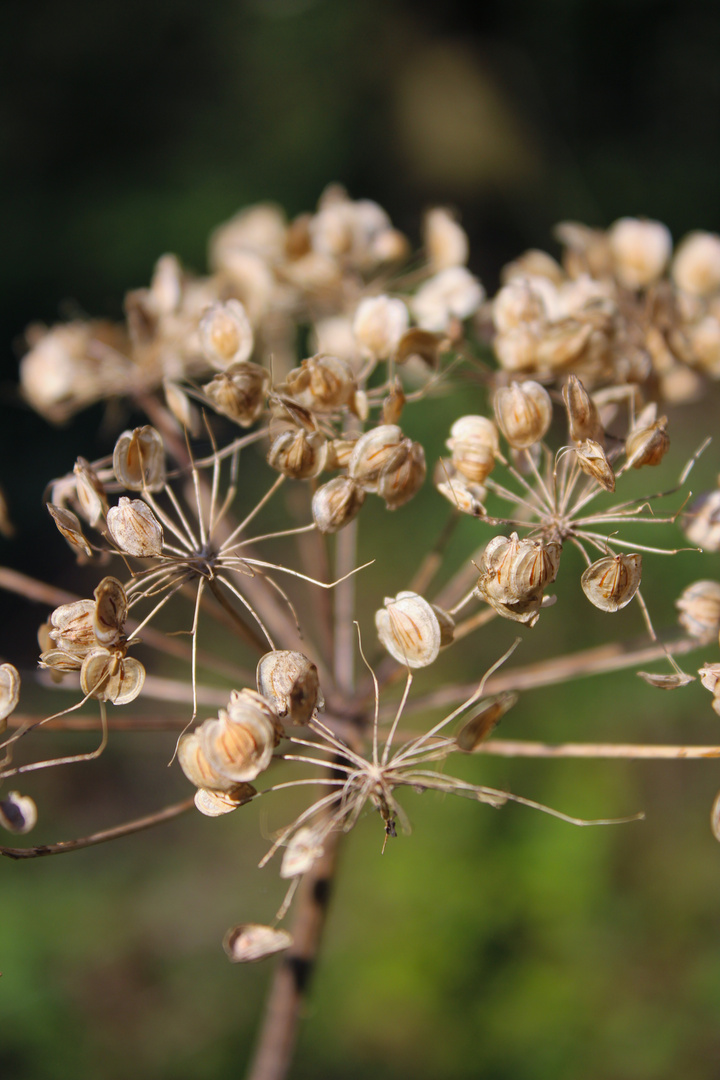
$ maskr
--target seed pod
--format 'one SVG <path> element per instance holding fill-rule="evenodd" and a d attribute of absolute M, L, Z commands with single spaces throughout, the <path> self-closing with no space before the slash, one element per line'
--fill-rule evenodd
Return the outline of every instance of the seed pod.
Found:
<path fill-rule="evenodd" d="M 397 424 L 402 414 L 406 401 L 406 397 L 399 380 L 395 379 L 389 394 L 383 401 L 382 408 L 382 419 L 384 424 Z"/>
<path fill-rule="evenodd" d="M 504 603 L 528 600 L 542 593 L 545 587 L 555 581 L 562 549 L 560 543 L 518 538 L 517 532 L 508 537 L 496 536 L 487 544 L 481 560 L 481 576 L 483 580 L 483 591 Z"/>
<path fill-rule="evenodd" d="M 90 525 L 95 526 L 107 511 L 108 505 L 104 486 L 95 472 L 87 461 L 83 457 L 79 457 L 73 469 L 77 498 L 81 512 Z"/>
<path fill-rule="evenodd" d="M 669 447 L 670 442 L 666 427 L 667 417 L 662 417 L 655 422 L 656 406 L 652 403 L 647 409 L 643 410 L 636 424 L 627 436 L 625 447 L 627 463 L 637 469 L 645 465 L 658 465 Z"/>
<path fill-rule="evenodd" d="M 411 668 L 426 667 L 435 661 L 441 647 L 451 643 L 453 638 L 454 622 L 449 614 L 431 604 L 418 594 L 410 591 L 402 591 L 395 598 L 385 597 L 384 607 L 375 613 L 375 622 L 381 643 L 397 661 Z"/>
<path fill-rule="evenodd" d="M 34 800 L 28 796 L 23 796 L 17 791 L 8 792 L 6 797 L 0 801 L 0 825 L 14 834 L 26 834 L 33 828 L 37 820 L 37 809 Z"/>
<path fill-rule="evenodd" d="M 188 396 L 180 385 L 165 377 L 162 384 L 166 403 L 168 408 L 181 427 L 192 434 L 197 435 L 199 429 L 197 412 L 193 407 Z"/>
<path fill-rule="evenodd" d="M 386 360 L 392 355 L 409 324 L 409 312 L 402 300 L 382 295 L 363 299 L 358 306 L 353 323 L 353 333 L 360 346 L 373 360 Z"/>
<path fill-rule="evenodd" d="M 703 494 L 691 504 L 687 514 L 683 516 L 683 530 L 687 538 L 691 543 L 699 546 L 704 551 L 715 552 L 720 550 L 720 490 L 715 490 Z"/>
<path fill-rule="evenodd" d="M 309 410 L 325 412 L 339 409 L 344 405 L 352 406 L 357 388 L 353 370 L 348 361 L 334 356 L 314 356 L 303 361 L 301 366 L 291 371 L 279 391 L 291 397 Z"/>
<path fill-rule="evenodd" d="M 596 561 L 585 570 L 581 578 L 581 585 L 585 594 L 592 604 L 601 610 L 609 612 L 615 612 L 626 606 L 633 598 L 640 585 L 642 565 L 642 557 L 639 553 L 629 554 L 622 553 L 617 555 L 607 555 Z"/>
<path fill-rule="evenodd" d="M 671 674 L 663 674 L 638 671 L 637 675 L 643 679 L 648 684 L 657 688 L 669 690 L 684 686 L 695 680 L 694 677 L 683 672 L 674 672 Z"/>
<path fill-rule="evenodd" d="M 276 650 L 263 655 L 258 664 L 256 673 L 258 692 L 272 702 L 280 719 L 288 716 L 294 724 L 303 725 L 308 722 L 316 710 L 324 708 L 324 700 L 319 685 L 317 667 L 301 652 L 285 650 Z"/>
<path fill-rule="evenodd" d="M 469 244 L 467 235 L 448 209 L 438 207 L 430 210 L 426 213 L 423 224 L 423 240 L 429 264 L 433 270 L 440 270 L 453 266 L 463 265 L 467 263 L 469 254 Z"/>
<path fill-rule="evenodd" d="M 231 299 L 224 303 L 217 303 L 208 308 L 199 323 L 200 340 L 205 358 L 216 369 L 223 370 L 231 364 L 247 361 L 252 352 L 254 343 L 253 330 L 244 307 L 237 299 Z"/>
<path fill-rule="evenodd" d="M 307 872 L 322 855 L 324 850 L 317 830 L 310 827 L 302 827 L 295 832 L 289 842 L 282 860 L 280 876 L 285 879 L 297 877 Z"/>
<path fill-rule="evenodd" d="M 46 506 L 58 529 L 71 548 L 77 552 L 81 552 L 88 557 L 92 557 L 92 549 L 83 533 L 80 521 L 73 512 L 62 507 L 57 506 L 47 502 Z"/>
<path fill-rule="evenodd" d="M 96 605 L 93 600 L 86 599 L 63 605 L 54 610 L 50 618 L 51 627 L 48 636 L 59 650 L 77 659 L 77 663 L 73 669 L 79 669 L 81 661 L 90 649 L 97 645 L 94 627 L 94 618 Z M 49 663 L 43 659 L 43 663 Z"/>
<path fill-rule="evenodd" d="M 720 632 L 720 583 L 710 580 L 701 580 L 693 583 L 685 588 L 675 604 L 680 612 L 679 622 L 690 636 L 704 643 L 709 642 Z"/>
<path fill-rule="evenodd" d="M 577 376 L 571 373 L 561 393 L 567 410 L 570 439 L 576 443 L 592 440 L 603 445 L 605 440 L 604 431 L 596 405 Z"/>
<path fill-rule="evenodd" d="M 329 440 L 325 468 L 329 470 L 347 468 L 354 448 L 360 435 L 352 436 L 348 435 L 347 437 Z"/>
<path fill-rule="evenodd" d="M 19 701 L 20 683 L 20 675 L 16 668 L 11 663 L 0 664 L 0 734 L 7 728 L 7 718 L 15 709 Z"/>
<path fill-rule="evenodd" d="M 615 491 L 615 474 L 600 443 L 588 439 L 574 447 L 578 463 L 583 472 L 598 482 L 605 491 L 611 492 Z"/>
<path fill-rule="evenodd" d="M 669 259 L 672 247 L 671 236 L 666 226 L 656 221 L 628 218 L 618 219 L 608 231 L 608 239 L 614 263 L 615 272 L 622 285 L 630 289 L 640 289 L 648 286 L 661 276 Z"/>
<path fill-rule="evenodd" d="M 228 931 L 223 942 L 223 946 L 228 956 L 232 962 L 255 962 L 273 954 L 289 948 L 293 942 L 293 938 L 287 931 L 258 924 L 241 924 Z"/>
<path fill-rule="evenodd" d="M 450 502 L 461 512 L 476 517 L 486 516 L 484 501 L 487 496 L 487 489 L 481 485 L 472 483 L 464 476 L 456 470 L 452 463 L 441 460 L 435 470 L 434 482 L 439 493 Z"/>
<path fill-rule="evenodd" d="M 509 387 L 500 387 L 495 395 L 494 406 L 497 422 L 509 444 L 516 449 L 524 449 L 543 438 L 549 427 L 552 419 L 552 404 L 548 393 L 538 382 L 526 381 L 521 384 L 513 381 Z"/>
<path fill-rule="evenodd" d="M 682 290 L 694 296 L 703 297 L 709 296 L 720 290 L 720 236 L 713 233 L 698 231 L 689 234 L 681 241 L 674 256 L 671 271 L 674 282 Z"/>
<path fill-rule="evenodd" d="M 452 453 L 452 465 L 472 483 L 482 484 L 494 467 L 496 458 L 500 453 L 498 432 L 494 422 L 485 417 L 470 415 L 459 418 L 453 424 L 446 444 Z"/>
<path fill-rule="evenodd" d="M 702 686 L 713 694 L 717 691 L 720 680 L 720 663 L 710 663 L 703 666 L 698 672 Z"/>
<path fill-rule="evenodd" d="M 126 593 L 121 583 L 113 577 L 107 576 L 102 580 L 94 591 L 95 605 L 93 620 L 93 628 L 98 644 L 105 646 L 111 646 L 116 644 L 123 635 L 124 624 L 127 617 L 128 605 Z"/>
<path fill-rule="evenodd" d="M 203 386 L 203 390 L 217 411 L 226 416 L 243 427 L 250 427 L 262 414 L 265 404 L 265 397 L 270 378 L 269 372 L 261 366 L 248 361 L 232 363 L 225 371 L 215 375 L 211 381 Z"/>
<path fill-rule="evenodd" d="M 444 336 L 417 328 L 411 328 L 405 332 L 399 340 L 394 355 L 395 364 L 403 364 L 414 358 L 418 358 L 434 371 L 438 368 L 440 357 L 440 347 Z"/>
<path fill-rule="evenodd" d="M 133 658 L 125 657 L 118 651 L 111 651 L 100 646 L 88 652 L 83 662 L 80 679 L 83 693 L 99 700 L 111 702 L 116 705 L 127 704 L 135 699 L 141 691 L 145 680 L 145 670 L 142 664 Z"/>
<path fill-rule="evenodd" d="M 180 740 L 178 755 L 181 766 L 190 780 L 200 787 L 227 792 L 240 783 L 251 781 L 268 767 L 281 730 L 279 720 L 271 705 L 260 695 L 246 689 L 243 693 L 233 692 L 227 709 L 220 709 L 217 718 L 207 720 L 192 733 Z"/>
<path fill-rule="evenodd" d="M 426 474 L 426 466 L 424 450 L 421 444 L 408 439 L 408 454 L 395 470 L 386 470 L 380 478 L 377 488 L 377 494 L 385 500 L 386 507 L 391 510 L 405 504 L 416 494 L 424 482 Z"/>
<path fill-rule="evenodd" d="M 478 712 L 463 724 L 455 738 L 455 743 L 460 750 L 470 753 L 474 752 L 491 733 L 505 714 L 517 701 L 519 695 L 515 692 L 505 692 L 481 702 Z"/>
<path fill-rule="evenodd" d="M 131 500 L 124 496 L 119 499 L 118 505 L 110 508 L 107 514 L 107 525 L 111 537 L 119 549 L 129 555 L 139 557 L 152 557 L 161 555 L 163 544 L 163 531 L 160 523 L 148 505 L 141 500 Z"/>
<path fill-rule="evenodd" d="M 113 455 L 113 469 L 118 482 L 128 490 L 139 491 L 146 490 L 152 492 L 161 490 L 165 486 L 166 475 L 164 446 L 160 435 L 150 424 L 146 426 L 123 432 L 116 442 Z"/>
<path fill-rule="evenodd" d="M 366 496 L 365 491 L 349 477 L 337 477 L 317 489 L 312 498 L 312 512 L 315 523 L 320 531 L 325 534 L 336 533 L 355 518 L 364 503 Z"/>
<path fill-rule="evenodd" d="M 411 441 L 404 436 L 402 431 L 397 425 L 381 425 L 362 435 L 355 444 L 348 463 L 349 476 L 366 491 L 376 493 L 380 479 L 386 472 L 393 472 L 401 466 L 409 452 Z"/>
<path fill-rule="evenodd" d="M 196 808 L 206 816 L 217 817 L 233 811 L 250 800 L 257 794 L 257 790 L 250 784 L 245 783 L 237 785 L 228 792 L 198 788 L 194 798 Z"/>
<path fill-rule="evenodd" d="M 308 479 L 316 476 L 324 469 L 327 456 L 327 439 L 318 431 L 308 433 L 301 429 L 283 431 L 273 439 L 267 457 L 268 462 L 272 468 L 293 479 Z"/>
<path fill-rule="evenodd" d="M 418 326 L 423 330 L 442 333 L 448 330 L 453 319 L 464 320 L 476 312 L 485 297 L 485 292 L 480 282 L 463 266 L 452 266 L 440 271 L 421 286 L 412 298 L 412 307 Z"/>

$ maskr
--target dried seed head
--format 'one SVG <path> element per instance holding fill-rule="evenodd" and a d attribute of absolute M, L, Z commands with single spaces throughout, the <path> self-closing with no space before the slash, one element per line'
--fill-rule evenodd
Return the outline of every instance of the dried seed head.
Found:
<path fill-rule="evenodd" d="M 575 450 L 578 463 L 583 472 L 597 481 L 606 491 L 611 492 L 615 491 L 615 474 L 600 443 L 588 439 L 576 445 Z"/>
<path fill-rule="evenodd" d="M 604 445 L 604 431 L 596 405 L 577 376 L 571 374 L 563 389 L 562 393 L 568 414 L 569 434 L 572 441 L 577 443 L 591 440 Z"/>
<path fill-rule="evenodd" d="M 95 526 L 107 511 L 108 505 L 104 486 L 95 472 L 87 461 L 83 457 L 79 457 L 73 469 L 77 499 L 81 512 L 90 525 Z"/>
<path fill-rule="evenodd" d="M 633 598 L 640 585 L 642 566 L 642 556 L 637 553 L 629 554 L 621 553 L 617 555 L 607 555 L 596 561 L 584 571 L 581 580 L 583 591 L 592 604 L 601 610 L 609 612 L 615 612 L 626 606 Z"/>
<path fill-rule="evenodd" d="M 632 218 L 622 218 L 615 222 L 608 232 L 608 239 L 614 263 L 615 272 L 622 285 L 630 289 L 638 289 L 646 287 L 658 279 L 662 274 L 670 257 L 672 246 L 671 236 L 666 226 L 659 222 Z"/>
<path fill-rule="evenodd" d="M 402 300 L 382 295 L 363 299 L 358 306 L 353 323 L 353 331 L 356 339 L 362 348 L 373 360 L 385 360 L 392 355 L 409 324 L 409 316 L 407 308 Z"/>
<path fill-rule="evenodd" d="M 485 296 L 484 289 L 478 280 L 463 266 L 451 266 L 439 272 L 421 286 L 412 299 L 412 308 L 419 327 L 424 330 L 441 333 L 448 330 L 453 319 L 464 320 L 476 312 Z"/>
<path fill-rule="evenodd" d="M 241 924 L 228 931 L 223 942 L 223 946 L 230 960 L 235 963 L 248 962 L 256 962 L 276 953 L 287 949 L 292 945 L 293 939 L 288 931 L 258 924 Z"/>
<path fill-rule="evenodd" d="M 319 685 L 317 667 L 302 652 L 283 650 L 275 650 L 264 655 L 260 660 L 257 667 L 257 684 L 259 693 L 272 702 L 279 718 L 289 717 L 294 724 L 305 725 L 316 711 L 324 707 L 324 700 Z"/>
<path fill-rule="evenodd" d="M 683 518 L 683 529 L 687 538 L 691 543 L 699 546 L 702 550 L 711 552 L 720 551 L 720 490 L 715 490 L 703 494 L 691 504 L 687 514 Z"/>
<path fill-rule="evenodd" d="M 494 467 L 496 457 L 500 453 L 498 432 L 494 423 L 486 417 L 471 415 L 462 417 L 452 424 L 450 436 L 446 444 L 452 452 L 452 463 L 456 470 L 473 483 L 482 484 Z"/>
<path fill-rule="evenodd" d="M 548 392 L 536 381 L 526 381 L 522 383 L 512 382 L 509 387 L 502 387 L 497 390 L 494 402 L 495 415 L 500 429 L 511 446 L 516 449 L 524 449 L 543 438 L 549 427 L 552 419 L 552 405 Z"/>
<path fill-rule="evenodd" d="M 421 444 L 408 439 L 408 453 L 395 470 L 386 470 L 381 477 L 377 486 L 377 494 L 384 499 L 387 508 L 391 510 L 405 504 L 417 493 L 424 481 L 426 474 L 426 464 L 424 450 Z"/>
<path fill-rule="evenodd" d="M 231 299 L 226 302 L 213 304 L 204 314 L 199 324 L 199 333 L 204 356 L 213 367 L 222 371 L 231 364 L 247 361 L 252 353 L 254 342 L 253 331 L 245 309 L 237 299 Z"/>
<path fill-rule="evenodd" d="M 324 851 L 318 830 L 310 827 L 302 827 L 294 834 L 289 842 L 282 860 L 280 876 L 286 879 L 297 877 L 307 872 L 322 855 Z"/>
<path fill-rule="evenodd" d="M 424 219 L 423 240 L 428 261 L 432 269 L 438 271 L 449 267 L 467 264 L 469 253 L 468 236 L 447 208 L 434 208 L 427 212 Z"/>
<path fill-rule="evenodd" d="M 23 796 L 17 791 L 8 792 L 6 797 L 0 801 L 0 824 L 7 830 L 15 834 L 24 834 L 29 832 L 37 822 L 37 809 L 34 800 L 28 796 Z"/>
<path fill-rule="evenodd" d="M 318 431 L 308 432 L 302 429 L 284 430 L 274 437 L 267 455 L 268 464 L 291 479 L 307 479 L 317 476 L 325 466 L 327 455 L 327 441 L 324 435 Z"/>
<path fill-rule="evenodd" d="M 397 425 L 381 425 L 363 434 L 355 443 L 347 465 L 350 477 L 366 491 L 376 493 L 380 479 L 385 473 L 397 470 L 408 455 L 411 442 Z"/>
<path fill-rule="evenodd" d="M 627 463 L 637 469 L 645 465 L 658 465 L 669 447 L 670 442 L 666 427 L 667 421 L 666 417 L 655 420 L 656 406 L 652 403 L 641 414 L 627 437 L 625 445 Z"/>
<path fill-rule="evenodd" d="M 460 473 L 456 469 L 451 463 L 440 460 L 435 471 L 434 482 L 439 493 L 456 507 L 461 512 L 476 517 L 486 516 L 484 501 L 487 495 L 487 489 L 481 485 L 473 483 Z"/>
<path fill-rule="evenodd" d="M 20 683 L 20 675 L 16 668 L 10 663 L 0 664 L 0 734 L 7 728 L 7 718 L 15 709 L 19 701 Z"/>
<path fill-rule="evenodd" d="M 194 798 L 196 808 L 206 816 L 217 817 L 231 812 L 250 800 L 257 794 L 257 790 L 250 784 L 244 783 L 236 786 L 227 792 L 198 788 Z"/>
<path fill-rule="evenodd" d="M 116 705 L 126 704 L 134 700 L 141 692 L 145 678 L 145 670 L 142 664 L 133 658 L 125 657 L 117 650 L 111 650 L 98 646 L 87 654 L 82 664 L 80 679 L 83 693 L 103 701 L 109 701 Z"/>
<path fill-rule="evenodd" d="M 366 496 L 366 492 L 349 477 L 337 477 L 317 489 L 312 498 L 312 512 L 315 523 L 321 532 L 327 534 L 337 532 L 355 518 L 364 503 Z"/>
<path fill-rule="evenodd" d="M 376 612 L 375 621 L 380 641 L 395 659 L 411 668 L 426 667 L 435 661 L 441 647 L 452 642 L 454 622 L 448 614 L 430 603 L 418 594 L 410 591 L 402 591 L 393 598 L 385 598 L 384 607 Z"/>
<path fill-rule="evenodd" d="M 94 591 L 95 603 L 93 619 L 93 628 L 98 643 L 104 646 L 111 646 L 117 644 L 123 636 L 124 624 L 127 617 L 128 605 L 126 593 L 121 583 L 113 577 L 107 576 L 102 580 Z"/>
<path fill-rule="evenodd" d="M 510 537 L 500 536 L 493 538 L 487 545 L 482 557 L 476 593 L 503 616 L 533 626 L 537 620 L 542 602 L 544 588 L 556 579 L 562 549 L 559 543 L 519 538 L 514 532 Z"/>
<path fill-rule="evenodd" d="M 505 714 L 518 701 L 518 695 L 515 691 L 503 693 L 480 703 L 479 711 L 463 724 L 455 738 L 455 742 L 459 750 L 471 753 L 477 750 L 484 741 L 491 733 Z"/>
<path fill-rule="evenodd" d="M 709 642 L 720 632 L 720 583 L 710 580 L 701 580 L 693 583 L 685 588 L 675 604 L 680 612 L 679 621 L 689 635 L 702 642 Z"/>
<path fill-rule="evenodd" d="M 320 355 L 303 360 L 302 365 L 291 371 L 278 391 L 289 396 L 309 410 L 324 412 L 337 410 L 344 406 L 353 407 L 357 386 L 352 367 L 347 360 L 334 356 L 324 356 Z"/>
<path fill-rule="evenodd" d="M 227 416 L 242 427 L 249 427 L 259 418 L 264 409 L 266 393 L 270 378 L 269 372 L 261 366 L 248 361 L 241 361 L 230 365 L 224 372 L 215 375 L 211 381 L 203 386 L 203 390 L 217 411 Z"/>
<path fill-rule="evenodd" d="M 92 557 L 92 549 L 82 531 L 81 523 L 78 518 L 73 512 L 62 507 L 56 506 L 51 503 L 47 503 L 47 508 L 61 534 L 73 550 L 77 553 L 79 552 L 88 557 Z"/>
<path fill-rule="evenodd" d="M 148 505 L 141 500 L 131 500 L 124 496 L 119 499 L 118 505 L 110 508 L 107 513 L 107 524 L 110 535 L 119 549 L 129 555 L 139 557 L 152 557 L 161 555 L 163 544 L 163 531 L 160 523 Z"/>
<path fill-rule="evenodd" d="M 164 446 L 160 435 L 150 424 L 146 426 L 123 432 L 115 445 L 113 456 L 113 469 L 118 482 L 127 489 L 135 491 L 159 491 L 164 487 L 166 476 Z"/>
<path fill-rule="evenodd" d="M 720 236 L 708 232 L 698 231 L 688 234 L 681 242 L 674 256 L 671 271 L 672 276 L 678 288 L 694 296 L 706 297 L 720 290 Z"/>
<path fill-rule="evenodd" d="M 231 792 L 238 784 L 251 781 L 267 768 L 282 731 L 278 716 L 268 700 L 252 690 L 246 689 L 240 692 L 233 691 L 226 709 L 220 709 L 217 718 L 206 720 L 193 732 L 181 738 L 178 745 L 178 760 L 185 774 L 196 786 L 214 791 Z"/>

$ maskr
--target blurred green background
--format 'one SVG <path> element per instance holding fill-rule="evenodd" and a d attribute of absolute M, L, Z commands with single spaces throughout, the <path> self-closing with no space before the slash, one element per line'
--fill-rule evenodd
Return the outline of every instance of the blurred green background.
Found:
<path fill-rule="evenodd" d="M 502 264 L 527 246 L 551 247 L 551 225 L 572 217 L 603 227 L 624 213 L 665 220 L 677 239 L 692 227 L 720 231 L 720 9 L 712 3 L 641 0 L 504 0 L 463 13 L 459 4 L 277 0 L 153 3 L 130 0 L 46 2 L 0 6 L 0 185 L 3 213 L 0 308 L 4 421 L 0 431 L 1 473 L 18 533 L 3 544 L 2 561 L 46 577 L 48 561 L 70 588 L 79 579 L 42 510 L 41 489 L 48 476 L 106 451 L 109 437 L 98 408 L 57 432 L 22 408 L 13 389 L 25 324 L 80 313 L 119 315 L 124 291 L 147 282 L 157 255 L 169 249 L 202 271 L 209 230 L 246 203 L 273 198 L 293 213 L 312 208 L 326 182 L 340 180 L 354 196 L 376 198 L 415 240 L 423 209 L 436 202 L 455 206 L 471 236 L 472 266 L 492 292 Z M 405 796 L 414 832 L 392 843 L 382 859 L 380 822 L 367 815 L 349 839 L 294 1076 L 491 1078 L 495 1080 L 709 1080 L 720 1073 L 720 850 L 706 823 L 720 777 L 714 763 L 538 763 L 478 758 L 464 764 L 464 774 L 584 816 L 615 816 L 646 809 L 645 823 L 598 830 L 580 830 L 515 806 L 499 812 L 451 798 Z M 153 833 L 63 858 L 0 865 L 0 1076 L 5 1080 L 211 1079 L 243 1073 L 271 967 L 233 968 L 219 948 L 224 929 L 240 920 L 266 920 L 282 896 L 275 866 L 256 872 L 270 831 L 290 819 L 289 804 L 214 821 L 189 817 Z M 507 737 L 717 743 L 718 722 L 701 687 L 663 695 L 625 673 L 526 695 L 504 724 Z M 168 738 L 125 735 L 97 764 L 49 773 L 35 789 L 45 816 L 37 841 L 80 835 L 158 805 L 188 791 L 175 769 L 167 772 Z M 582 605 L 576 579 L 523 645 L 518 663 L 642 630 L 634 604 L 613 623 Z M 388 593 L 407 585 L 407 536 L 417 534 L 419 551 L 434 537 L 434 499 L 383 517 Z M 718 557 L 647 560 L 646 585 L 660 627 L 673 622 L 673 598 L 691 579 L 718 574 Z M 31 668 L 41 608 L 3 600 L 2 656 Z M 671 483 L 701 430 L 716 428 L 717 395 L 674 415 L 673 454 L 657 486 Z M 446 657 L 448 677 L 477 677 L 516 629 L 504 626 Z M 419 416 L 437 453 L 452 415 L 441 401 Z M 465 522 L 449 554 L 459 564 L 479 541 L 475 522 Z M 712 451 L 701 464 L 695 489 L 714 483 Z"/>

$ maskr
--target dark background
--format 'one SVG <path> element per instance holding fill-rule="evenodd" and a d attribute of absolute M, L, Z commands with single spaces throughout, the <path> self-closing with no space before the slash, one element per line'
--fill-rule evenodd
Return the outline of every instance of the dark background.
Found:
<path fill-rule="evenodd" d="M 109 438 L 99 406 L 58 431 L 24 409 L 13 387 L 26 324 L 85 314 L 119 316 L 125 290 L 147 283 L 157 256 L 168 249 L 202 272 L 208 231 L 248 202 L 275 199 L 291 214 L 312 208 L 326 183 L 341 180 L 354 196 L 376 199 L 415 241 L 424 208 L 438 202 L 456 207 L 471 238 L 471 267 L 493 291 L 502 264 L 529 245 L 550 248 L 553 223 L 569 218 L 604 227 L 623 214 L 640 214 L 665 221 L 676 240 L 693 227 L 720 231 L 720 9 L 715 3 L 573 0 L 479 3 L 471 19 L 455 4 L 278 0 L 152 3 L 134 0 L 0 5 L 0 333 L 4 398 L 0 474 L 18 531 L 1 558 L 42 577 L 75 573 L 57 554 L 58 537 L 43 516 L 40 492 L 47 478 L 106 451 Z M 371 817 L 350 840 L 310 1016 L 301 1042 L 296 1076 L 491 1077 L 495 1080 L 712 1080 L 720 1068 L 720 851 L 705 822 L 719 779 L 715 764 L 482 763 L 486 780 L 589 816 L 647 808 L 648 823 L 615 830 L 577 830 L 518 809 L 495 813 L 460 800 L 408 801 L 415 832 L 377 862 L 382 831 Z M 242 918 L 266 918 L 281 894 L 274 870 L 253 870 L 266 845 L 255 818 L 238 821 L 183 821 L 161 833 L 63 859 L 0 866 L 3 902 L 0 941 L 0 1068 L 4 1080 L 76 1077 L 194 1080 L 238 1074 L 246 1059 L 269 971 L 231 968 L 217 945 L 226 927 Z M 579 715 L 594 723 L 584 738 L 716 742 L 719 724 L 699 686 L 665 697 L 622 675 L 530 695 L 510 735 L 573 739 Z M 133 812 L 129 793 L 152 791 L 167 756 L 164 745 L 128 743 L 82 776 L 46 781 L 66 808 L 48 840 L 87 829 L 89 804 L 107 824 Z M 677 445 L 692 447 L 698 427 L 715 426 L 717 400 L 681 412 Z M 6 604 L 3 637 L 27 649 L 39 617 Z M 586 618 L 551 612 L 546 625 L 560 643 L 576 644 Z M 663 584 L 656 586 L 661 614 L 670 621 L 676 583 Z M 717 574 L 717 556 L 701 572 Z"/>

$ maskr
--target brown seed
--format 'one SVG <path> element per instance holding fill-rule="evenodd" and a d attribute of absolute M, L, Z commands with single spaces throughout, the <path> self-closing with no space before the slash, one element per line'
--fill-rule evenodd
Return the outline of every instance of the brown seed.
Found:
<path fill-rule="evenodd" d="M 458 748 L 463 751 L 473 753 L 491 733 L 505 714 L 517 701 L 519 695 L 515 692 L 506 692 L 480 703 L 479 711 L 463 724 L 455 739 Z"/>
<path fill-rule="evenodd" d="M 263 655 L 257 666 L 257 680 L 258 692 L 272 702 L 279 717 L 283 718 L 289 716 L 293 723 L 300 725 L 306 724 L 316 710 L 324 708 L 324 701 L 319 685 L 317 666 L 300 652 L 288 650 L 276 650 Z"/>
<path fill-rule="evenodd" d="M 596 405 L 577 376 L 571 373 L 563 389 L 562 394 L 568 415 L 569 434 L 572 441 L 578 443 L 589 439 L 604 445 L 604 431 Z"/>
<path fill-rule="evenodd" d="M 149 506 L 141 500 L 131 500 L 126 497 L 121 497 L 117 506 L 110 508 L 107 514 L 108 531 L 119 549 L 127 554 L 137 557 L 152 557 L 161 555 L 163 544 L 163 532 L 162 527 Z"/>
<path fill-rule="evenodd" d="M 92 549 L 83 533 L 80 521 L 73 512 L 62 507 L 56 506 L 51 503 L 47 503 L 47 508 L 61 534 L 70 546 L 77 552 L 81 552 L 88 557 L 92 556 Z"/>
<path fill-rule="evenodd" d="M 357 515 L 366 499 L 365 491 L 349 477 L 337 477 L 316 489 L 312 499 L 312 510 L 313 518 L 319 530 L 326 534 L 335 533 L 351 522 Z"/>
<path fill-rule="evenodd" d="M 583 472 L 597 481 L 604 490 L 610 492 L 614 492 L 616 479 L 612 468 L 600 443 L 588 439 L 574 447 L 578 463 Z"/>
<path fill-rule="evenodd" d="M 121 583 L 113 577 L 107 576 L 102 580 L 94 591 L 95 603 L 93 622 L 93 628 L 98 643 L 104 646 L 115 645 L 123 635 L 124 624 L 127 617 L 128 605 L 126 593 Z"/>
<path fill-rule="evenodd" d="M 549 428 L 552 418 L 552 405 L 548 392 L 538 383 L 530 380 L 522 383 L 513 382 L 509 387 L 500 387 L 496 393 L 494 403 L 495 414 L 499 426 L 509 444 L 516 449 L 524 449 L 543 438 Z"/>
<path fill-rule="evenodd" d="M 640 585 L 642 565 L 642 557 L 639 553 L 627 554 L 622 553 L 617 555 L 608 555 L 598 560 L 586 569 L 581 578 L 581 584 L 584 592 L 593 605 L 604 611 L 615 612 L 626 606 L 633 598 Z"/>
<path fill-rule="evenodd" d="M 164 448 L 161 436 L 151 425 L 146 426 L 123 432 L 116 442 L 113 455 L 113 469 L 118 482 L 129 490 L 138 491 L 146 490 L 152 492 L 161 490 L 164 486 L 166 477 Z"/>

